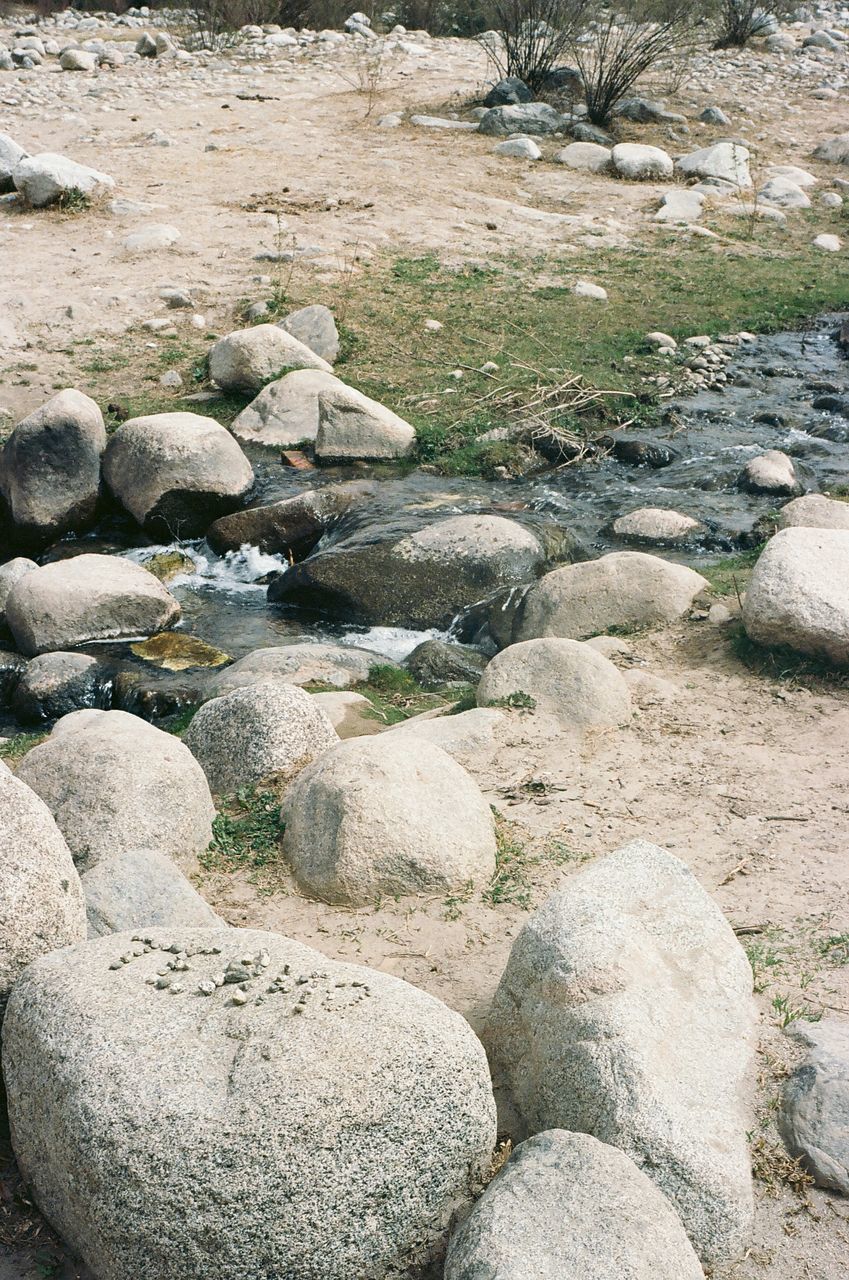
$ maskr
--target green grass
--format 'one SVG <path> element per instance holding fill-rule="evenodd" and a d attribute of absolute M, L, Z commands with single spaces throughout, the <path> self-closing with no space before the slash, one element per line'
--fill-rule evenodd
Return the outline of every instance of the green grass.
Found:
<path fill-rule="evenodd" d="M 448 708 L 469 696 L 470 687 L 454 685 L 434 690 L 426 690 L 406 671 L 391 664 L 377 664 L 370 669 L 368 681 L 356 686 L 356 691 L 366 697 L 372 704 L 374 718 L 387 725 L 394 725 L 421 713 L 443 707 Z"/>
<path fill-rule="evenodd" d="M 815 657 L 808 657 L 790 649 L 780 648 L 765 648 L 751 640 L 746 633 L 742 624 L 737 624 L 731 631 L 730 636 L 733 649 L 740 660 L 751 670 L 762 677 L 797 686 L 815 689 L 842 687 L 849 685 L 849 673 Z"/>
<path fill-rule="evenodd" d="M 747 586 L 752 570 L 763 549 L 763 543 L 759 546 L 715 561 L 708 565 L 699 565 L 698 570 L 707 580 L 715 593 L 720 596 L 732 596 L 738 591 L 742 594 Z"/>
<path fill-rule="evenodd" d="M 5 741 L 0 743 L 0 758 L 10 761 L 19 760 L 33 748 L 45 740 L 48 735 L 44 733 L 20 733 Z"/>
<path fill-rule="evenodd" d="M 223 802 L 221 810 L 213 821 L 213 839 L 208 849 L 200 858 L 201 865 L 208 870 L 231 871 L 241 868 L 261 870 L 269 867 L 279 859 L 282 830 L 279 817 L 280 801 L 273 793 L 244 788 Z"/>
<path fill-rule="evenodd" d="M 529 911 L 533 905 L 534 891 L 538 881 L 538 869 L 546 865 L 579 865 L 591 855 L 576 851 L 561 841 L 552 838 L 540 850 L 529 847 L 521 837 L 517 828 L 493 808 L 496 830 L 496 871 L 482 895 L 484 902 L 492 906 L 510 904 Z"/>

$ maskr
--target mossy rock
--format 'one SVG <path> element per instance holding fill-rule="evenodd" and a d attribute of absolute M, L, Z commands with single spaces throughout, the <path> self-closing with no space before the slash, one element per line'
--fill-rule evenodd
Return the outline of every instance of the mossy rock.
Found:
<path fill-rule="evenodd" d="M 229 663 L 232 659 L 226 653 L 196 637 L 178 632 L 160 632 L 143 641 L 132 644 L 130 648 L 134 655 L 156 666 L 169 671 L 182 671 L 196 667 L 215 668 Z"/>

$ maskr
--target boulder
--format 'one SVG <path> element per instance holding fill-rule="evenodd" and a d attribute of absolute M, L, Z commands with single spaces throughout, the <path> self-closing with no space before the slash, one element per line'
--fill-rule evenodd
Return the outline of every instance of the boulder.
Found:
<path fill-rule="evenodd" d="M 513 158 L 518 158 L 535 161 L 542 158 L 542 151 L 531 137 L 517 136 L 497 143 L 494 148 L 494 153 Z"/>
<path fill-rule="evenodd" d="M 802 189 L 806 189 L 816 186 L 818 179 L 808 171 L 793 165 L 771 165 L 766 169 L 766 179 L 780 178 L 787 179 Z"/>
<path fill-rule="evenodd" d="M 758 193 L 758 199 L 761 204 L 778 208 L 810 208 L 812 203 L 810 198 L 798 184 L 788 178 L 775 176 L 762 186 Z"/>
<path fill-rule="evenodd" d="M 300 774 L 286 794 L 281 815 L 285 823 L 284 852 L 300 888 L 324 901 L 364 906 L 385 895 L 444 892 L 473 882 L 484 884 L 495 871 L 495 829 L 490 808 L 475 782 L 446 752 L 428 742 L 389 734 L 346 740 L 324 754 Z"/>
<path fill-rule="evenodd" d="M 491 136 L 507 136 L 518 134 L 537 136 L 548 135 L 565 131 L 570 121 L 546 103 L 530 102 L 511 105 L 496 106 L 486 112 L 481 118 L 478 130 L 483 134 Z"/>
<path fill-rule="evenodd" d="M 86 938 L 85 909 L 80 881 L 65 841 L 48 809 L 39 797 L 0 760 L 0 1019 L 10 990 L 22 971 L 38 956 Z"/>
<path fill-rule="evenodd" d="M 80 877 L 85 900 L 89 938 L 131 930 L 154 927 L 173 929 L 213 927 L 224 923 L 170 859 L 153 849 L 129 849 L 106 855 Z"/>
<path fill-rule="evenodd" d="M 267 554 L 282 554 L 293 560 L 300 559 L 311 551 L 322 537 L 355 503 L 371 495 L 373 488 L 366 482 L 350 482 L 308 491 L 266 506 L 249 508 L 216 520 L 207 531 L 206 537 L 212 548 L 220 554 L 239 549 L 247 543 Z"/>
<path fill-rule="evenodd" d="M 663 195 L 660 207 L 654 216 L 654 222 L 689 225 L 699 221 L 702 217 L 705 198 L 704 193 L 693 190 L 672 189 Z"/>
<path fill-rule="evenodd" d="M 393 460 L 409 456 L 414 446 L 416 437 L 414 428 L 389 409 L 352 388 L 340 383 L 320 390 L 318 399 L 319 423 L 315 441 L 316 460 L 326 463 Z"/>
<path fill-rule="evenodd" d="M 97 66 L 97 55 L 89 50 L 78 48 L 68 48 L 63 51 L 59 58 L 59 64 L 62 71 L 75 71 L 90 72 L 95 70 Z"/>
<path fill-rule="evenodd" d="M 259 1275 L 321 1280 L 375 1280 L 421 1272 L 442 1254 L 453 1217 L 465 1210 L 488 1168 L 496 1135 L 495 1109 L 485 1056 L 469 1025 L 440 1001 L 385 973 L 335 961 L 277 934 L 239 929 L 167 929 L 101 937 L 41 960 L 20 980 L 8 1008 L 3 1046 L 12 1139 L 22 1176 L 62 1237 L 99 1275 L 121 1280 L 241 1280 Z"/>
<path fill-rule="evenodd" d="M 144 847 L 154 848 L 178 861 L 188 862 L 209 845 L 215 812 L 206 778 L 197 761 L 179 739 L 132 715 L 119 711 L 78 711 L 59 720 L 50 737 L 24 756 L 17 775 L 39 795 L 53 814 L 77 864 L 86 871 L 106 855 Z"/>
<path fill-rule="evenodd" d="M 533 102 L 534 94 L 520 77 L 508 76 L 494 85 L 483 100 L 483 106 L 489 109 L 501 106 Z"/>
<path fill-rule="evenodd" d="M 251 402 L 234 420 L 229 429 L 240 441 L 278 448 L 285 448 L 315 441 L 319 425 L 319 397 L 322 392 L 344 387 L 343 383 L 330 373 L 312 369 L 298 369 L 266 385 Z"/>
<path fill-rule="evenodd" d="M 812 1175 L 817 1185 L 849 1196 L 849 1022 L 828 1017 L 819 1023 L 794 1022 L 788 1030 L 807 1047 L 808 1053 L 789 1079 L 783 1090 L 778 1118 L 778 1126 L 791 1157 L 798 1158 Z"/>
<path fill-rule="evenodd" d="M 0 498 L 13 525 L 15 539 L 25 545 L 41 548 L 69 533 L 85 532 L 95 521 L 100 490 L 101 456 L 106 446 L 106 434 L 103 417 L 95 402 L 77 390 L 70 389 L 61 392 L 20 422 L 5 442 L 0 459 Z"/>
<path fill-rule="evenodd" d="M 412 737 L 440 748 L 465 768 L 474 769 L 486 768 L 494 756 L 507 725 L 506 715 L 495 708 L 476 707 L 460 713 L 427 712 L 404 720 L 392 727 L 388 733 L 408 739 Z"/>
<path fill-rule="evenodd" d="M 490 661 L 478 685 L 477 698 L 479 707 L 508 702 L 516 695 L 523 695 L 532 700 L 534 709 L 553 718 L 561 729 L 579 731 L 594 727 L 609 728 L 626 724 L 631 719 L 631 705 L 627 687 L 620 673 L 609 660 L 590 647 L 575 640 L 551 637 L 531 640 L 506 647 Z"/>
<path fill-rule="evenodd" d="M 250 786 L 278 787 L 288 782 L 308 764 L 337 743 L 339 739 L 328 718 L 308 692 L 292 684 L 272 680 L 239 689 L 208 701 L 196 714 L 183 738 L 185 744 L 199 762 L 214 794 L 229 794 Z"/>
<path fill-rule="evenodd" d="M 676 162 L 675 169 L 680 176 L 686 178 L 714 179 L 729 183 L 739 189 L 749 189 L 753 186 L 749 166 L 750 153 L 747 148 L 732 142 L 720 142 L 683 156 Z"/>
<path fill-rule="evenodd" d="M 815 158 L 833 164 L 849 165 L 849 132 L 828 139 L 818 145 L 813 154 Z"/>
<path fill-rule="evenodd" d="M 235 331 L 217 341 L 209 352 L 209 370 L 212 381 L 223 390 L 256 393 L 267 383 L 292 369 L 318 369 L 328 373 L 333 372 L 330 365 L 285 330 L 273 324 L 262 324 L 251 328 Z"/>
<path fill-rule="evenodd" d="M 127 420 L 111 437 L 103 459 L 103 477 L 117 500 L 148 533 L 170 539 L 202 536 L 214 519 L 241 506 L 254 484 L 254 474 L 251 465 L 230 433 L 213 419 L 191 413 L 179 412 L 157 414 Z"/>
<path fill-rule="evenodd" d="M 7 134 L 0 132 L 0 195 L 14 190 L 13 173 L 18 164 L 27 154 L 25 150 Z"/>
<path fill-rule="evenodd" d="M 446 1280 L 568 1280 L 610 1280 L 615 1276 L 631 1280 L 703 1280 L 703 1272 L 675 1209 L 646 1175 L 621 1151 L 586 1134 L 554 1129 L 537 1134 L 520 1144 L 464 1222 L 451 1236 L 444 1274 Z"/>
<path fill-rule="evenodd" d="M 610 148 L 591 142 L 582 142 L 578 141 L 570 144 L 556 153 L 554 157 L 554 161 L 576 170 L 598 173 L 608 173 L 612 171 L 612 152 Z"/>
<path fill-rule="evenodd" d="M 670 112 L 660 103 L 639 97 L 621 99 L 614 109 L 615 115 L 636 123 L 686 123 L 686 117 L 679 114 Z"/>
<path fill-rule="evenodd" d="M 308 348 L 316 355 L 332 365 L 338 357 L 340 348 L 340 340 L 333 314 L 327 306 L 314 304 L 290 313 L 277 325 Z"/>
<path fill-rule="evenodd" d="M 751 967 L 729 924 L 684 864 L 654 845 L 639 840 L 597 861 L 570 878 L 526 923 L 515 943 L 492 1006 L 487 1032 L 492 1058 L 529 1133 L 555 1128 L 587 1133 L 625 1152 L 672 1201 L 702 1262 L 712 1267 L 741 1256 L 748 1243 L 753 1213 L 751 1170 L 746 1134 L 751 1125 L 750 1084 L 755 1035 Z"/>
<path fill-rule="evenodd" d="M 19 649 L 29 656 L 100 640 L 113 640 L 152 634 L 172 626 L 180 617 L 181 610 L 177 601 L 155 576 L 139 565 L 118 557 L 95 554 L 84 554 L 47 564 L 27 574 L 15 583 L 6 601 L 6 620 Z"/>
<path fill-rule="evenodd" d="M 94 199 L 113 189 L 116 184 L 110 176 L 78 163 L 58 154 L 44 153 L 22 158 L 15 168 L 13 175 L 14 186 L 28 204 L 35 208 L 61 203 L 78 196 Z"/>
<path fill-rule="evenodd" d="M 782 529 L 767 544 L 756 564 L 746 592 L 743 611 L 744 627 L 751 640 L 769 647 L 787 648 L 841 666 L 849 666 L 849 530 L 791 527 Z"/>
<path fill-rule="evenodd" d="M 849 530 L 849 503 L 829 498 L 819 494 L 808 494 L 794 499 L 783 506 L 779 512 L 776 521 L 777 528 L 810 527 L 824 529 L 836 529 Z M 2 607 L 2 569 L 0 569 L 0 607 Z"/>
<path fill-rule="evenodd" d="M 527 594 L 516 634 L 518 640 L 555 636 L 584 639 L 613 630 L 634 629 L 662 625 L 676 620 L 687 612 L 698 595 L 709 587 L 706 580 L 689 568 L 642 552 L 613 552 L 595 560 L 566 566 L 545 575 Z"/>
<path fill-rule="evenodd" d="M 673 162 L 668 153 L 659 148 L 649 145 L 629 143 L 621 143 L 613 147 L 611 157 L 613 166 L 618 177 L 628 180 L 639 181 L 653 181 L 670 179 L 673 175 L 674 169 Z"/>
<path fill-rule="evenodd" d="M 737 480 L 741 488 L 752 493 L 763 493 L 786 496 L 798 493 L 800 487 L 791 457 L 779 450 L 770 450 L 753 458 L 746 465 Z"/>
<path fill-rule="evenodd" d="M 624 541 L 636 544 L 673 545 L 697 541 L 705 532 L 705 528 L 700 522 L 685 514 L 673 510 L 653 508 L 640 508 L 616 518 L 611 527 L 614 536 Z"/>
<path fill-rule="evenodd" d="M 416 647 L 406 660 L 405 665 L 415 679 L 424 687 L 437 687 L 450 683 L 476 684 L 489 661 L 482 653 L 471 647 L 457 644 L 434 638 L 426 640 Z"/>
<path fill-rule="evenodd" d="M 36 562 L 24 557 L 16 557 L 0 566 L 0 626 L 5 626 L 5 608 L 8 597 L 15 583 L 27 574 L 39 568 Z"/>
<path fill-rule="evenodd" d="M 269 601 L 313 606 L 339 617 L 378 624 L 428 628 L 448 624 L 462 608 L 471 605 L 499 587 L 527 581 L 540 571 L 546 557 L 538 537 L 526 527 L 498 515 L 461 515 L 441 519 L 411 534 L 387 542 L 342 541 L 291 567 L 269 585 Z"/>
<path fill-rule="evenodd" d="M 73 711 L 85 708 L 106 708 L 111 698 L 111 680 L 101 663 L 94 658 L 80 652 L 49 652 L 34 658 L 28 663 L 15 687 L 11 702 L 12 711 L 22 723 L 37 723 L 57 719 Z"/>
<path fill-rule="evenodd" d="M 210 697 L 218 697 L 235 689 L 248 687 L 269 679 L 301 686 L 311 684 L 327 684 L 339 689 L 345 689 L 367 680 L 372 667 L 385 661 L 375 653 L 350 646 L 303 642 L 256 650 L 234 663 L 214 678 L 209 688 Z"/>

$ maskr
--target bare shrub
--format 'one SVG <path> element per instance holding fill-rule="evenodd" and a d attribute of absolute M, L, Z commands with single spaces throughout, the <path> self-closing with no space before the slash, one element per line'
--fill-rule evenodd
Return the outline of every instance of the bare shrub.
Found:
<path fill-rule="evenodd" d="M 365 117 L 370 116 L 392 70 L 397 60 L 397 51 L 394 47 L 390 49 L 381 38 L 355 46 L 351 60 L 336 60 L 333 65 L 333 71 L 348 85 L 363 96 L 365 107 Z"/>
<path fill-rule="evenodd" d="M 588 0 L 492 0 L 488 12 L 492 29 L 500 35 L 500 45 L 486 39 L 481 42 L 499 78 L 518 77 L 535 93 L 544 88 L 552 71 L 562 63 L 581 29 Z"/>
<path fill-rule="evenodd" d="M 640 77 L 650 70 L 664 64 L 669 67 L 682 53 L 691 52 L 697 40 L 698 29 L 703 23 L 703 7 L 695 0 L 627 0 L 610 10 L 593 4 L 594 13 L 584 33 L 570 43 L 572 57 L 584 80 L 588 117 L 593 124 L 602 125 L 608 122 L 616 107 L 633 89 Z"/>
<path fill-rule="evenodd" d="M 768 34 L 772 18 L 789 13 L 790 5 L 783 0 L 720 0 L 718 13 L 719 31 L 716 42 L 717 48 L 742 47 L 752 38 L 760 34 Z"/>

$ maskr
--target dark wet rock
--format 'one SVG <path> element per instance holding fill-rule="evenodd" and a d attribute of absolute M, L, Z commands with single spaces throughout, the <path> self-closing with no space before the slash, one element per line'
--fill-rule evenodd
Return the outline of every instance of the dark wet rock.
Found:
<path fill-rule="evenodd" d="M 269 589 L 269 602 L 316 608 L 332 616 L 379 624 L 418 627 L 447 626 L 460 611 L 502 586 L 531 581 L 541 572 L 547 557 L 539 538 L 525 526 L 499 516 L 465 515 L 446 518 L 402 538 L 377 544 L 340 543 L 297 564 L 274 580 Z"/>
<path fill-rule="evenodd" d="M 836 395 L 827 394 L 819 396 L 814 400 L 812 406 L 815 410 L 835 413 L 845 417 L 849 418 L 849 400 Z"/>
<path fill-rule="evenodd" d="M 0 706 L 7 706 L 18 680 L 26 665 L 26 661 L 21 655 L 0 649 Z"/>
<path fill-rule="evenodd" d="M 798 425 L 798 419 L 796 415 L 788 412 L 771 409 L 759 411 L 753 415 L 753 422 L 788 429 Z"/>
<path fill-rule="evenodd" d="M 70 652 L 51 652 L 32 659 L 20 676 L 11 699 L 12 710 L 21 722 L 30 724 L 51 721 L 74 711 L 86 708 L 108 708 L 111 697 L 111 683 L 108 671 L 98 660 L 85 654 Z"/>
<path fill-rule="evenodd" d="M 494 85 L 483 101 L 483 105 L 487 108 L 531 102 L 534 100 L 534 94 L 526 84 L 518 77 L 509 76 Z"/>
<path fill-rule="evenodd" d="M 407 658 L 406 666 L 417 681 L 426 687 L 454 683 L 477 684 L 489 660 L 476 649 L 435 639 L 423 641 Z"/>
<path fill-rule="evenodd" d="M 585 85 L 583 77 L 577 68 L 566 66 L 559 66 L 547 71 L 543 77 L 543 85 L 546 89 L 559 91 L 571 94 L 576 98 L 583 100 L 585 92 Z"/>
<path fill-rule="evenodd" d="M 22 547 L 42 548 L 69 532 L 80 533 L 90 528 L 96 518 L 100 488 L 101 456 L 106 445 L 106 433 L 101 411 L 92 399 L 75 390 L 64 390 L 19 423 L 8 438 L 0 455 L 0 511 L 10 525 L 14 541 Z"/>
<path fill-rule="evenodd" d="M 608 147 L 612 145 L 614 141 L 613 136 L 602 128 L 583 121 L 579 121 L 570 126 L 568 131 L 571 137 L 577 141 L 586 142 Z"/>
<path fill-rule="evenodd" d="M 633 466 L 644 466 L 659 469 L 670 465 L 681 457 L 680 451 L 670 446 L 651 439 L 638 438 L 631 436 L 623 437 L 610 435 L 600 438 L 596 443 L 603 448 L 608 448 L 616 460 Z"/>
<path fill-rule="evenodd" d="M 476 647 L 491 655 L 512 643 L 514 629 L 521 615 L 523 603 L 530 587 L 526 585 L 503 588 L 463 611 L 453 630 L 459 640 Z"/>
<path fill-rule="evenodd" d="M 217 553 L 222 554 L 249 544 L 268 554 L 281 553 L 294 559 L 300 559 L 309 554 L 322 537 L 355 502 L 361 501 L 374 493 L 374 486 L 367 482 L 353 482 L 309 491 L 269 505 L 250 508 L 221 518 L 213 523 L 207 532 L 207 540 Z"/>

